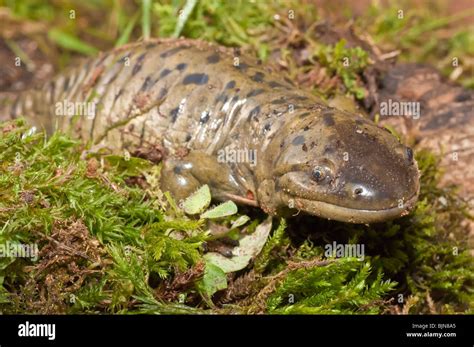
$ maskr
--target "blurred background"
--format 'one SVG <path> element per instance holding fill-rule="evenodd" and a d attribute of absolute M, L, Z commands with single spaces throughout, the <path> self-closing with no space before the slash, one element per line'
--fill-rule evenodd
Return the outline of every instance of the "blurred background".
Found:
<path fill-rule="evenodd" d="M 323 83 L 334 76 L 334 69 L 326 58 L 328 52 L 318 39 L 322 25 L 343 30 L 349 30 L 370 43 L 379 51 L 388 52 L 400 60 L 427 63 L 441 70 L 444 75 L 469 87 L 474 87 L 473 67 L 474 63 L 474 6 L 472 1 L 402 1 L 252 0 L 223 1 L 219 0 L 50 0 L 0 0 L 0 60 L 5 61 L 19 55 L 25 63 L 20 70 L 1 66 L 0 90 L 21 90 L 33 80 L 38 83 L 71 64 L 71 60 L 84 56 L 92 55 L 129 42 L 152 37 L 177 37 L 182 36 L 212 41 L 228 46 L 238 46 L 266 61 L 271 56 L 298 81 L 311 86 L 331 88 L 331 83 Z M 326 67 L 327 73 L 316 72 L 305 66 L 308 61 Z M 462 67 L 454 72 L 451 65 L 454 56 L 460 59 Z M 348 92 L 360 93 L 355 87 Z"/>

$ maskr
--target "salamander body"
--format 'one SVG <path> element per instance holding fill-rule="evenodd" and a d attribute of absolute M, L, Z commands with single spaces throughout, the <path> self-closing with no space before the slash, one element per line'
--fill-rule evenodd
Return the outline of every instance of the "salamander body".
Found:
<path fill-rule="evenodd" d="M 44 128 L 49 132 L 56 130 L 68 131 L 85 141 L 97 145 L 104 145 L 118 152 L 126 150 L 133 153 L 151 145 L 167 149 L 163 160 L 162 187 L 179 199 L 188 195 L 204 184 L 208 184 L 215 198 L 223 200 L 231 199 L 240 203 L 259 206 L 268 213 L 281 215 L 300 211 L 325 218 L 357 223 L 369 223 L 383 221 L 404 215 L 416 202 L 419 189 L 419 174 L 412 150 L 401 144 L 393 135 L 360 115 L 329 107 L 326 102 L 311 93 L 297 88 L 289 79 L 281 77 L 276 70 L 253 59 L 237 55 L 235 51 L 200 41 L 188 40 L 157 40 L 128 45 L 88 61 L 59 76 L 40 88 L 22 93 L 3 111 L 12 118 L 24 116 L 35 126 Z"/>

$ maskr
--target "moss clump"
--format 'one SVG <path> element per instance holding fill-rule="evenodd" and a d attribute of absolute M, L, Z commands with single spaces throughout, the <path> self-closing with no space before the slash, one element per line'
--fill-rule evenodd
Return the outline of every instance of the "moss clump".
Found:
<path fill-rule="evenodd" d="M 42 133 L 28 135 L 28 127 L 21 121 L 2 123 L 0 141 L 0 244 L 5 252 L 0 260 L 1 312 L 35 312 L 56 313 L 80 310 L 114 310 L 143 303 L 155 305 L 157 310 L 174 313 L 174 307 L 161 305 L 154 297 L 147 280 L 151 271 L 156 271 L 165 278 L 172 272 L 182 270 L 194 264 L 200 257 L 195 248 L 201 244 L 196 239 L 193 247 L 188 247 L 189 241 L 171 240 L 164 232 L 171 228 L 164 219 L 163 209 L 153 199 L 147 199 L 144 191 L 137 187 L 130 187 L 123 183 L 132 174 L 138 174 L 138 167 L 145 171 L 149 163 L 135 157 L 120 164 L 100 166 L 95 158 L 82 161 L 80 144 L 58 133 L 47 140 Z M 144 225 L 154 229 L 164 242 L 158 258 L 159 241 L 146 243 L 143 231 Z M 38 252 L 32 257 L 17 257 L 12 249 L 24 247 L 31 244 Z M 196 223 L 175 221 L 174 229 L 196 228 Z M 148 253 L 148 248 L 154 246 L 153 255 Z M 73 278 L 77 286 L 69 285 Z M 82 247 L 88 244 L 92 245 L 86 250 Z M 49 261 L 59 257 L 61 261 Z"/>
<path fill-rule="evenodd" d="M 359 47 L 351 48 L 346 48 L 346 40 L 342 39 L 334 45 L 318 45 L 315 49 L 315 57 L 321 66 L 328 68 L 331 74 L 339 76 L 348 93 L 353 95 L 358 99 L 362 99 L 366 96 L 366 92 L 360 79 L 359 75 L 368 64 L 368 53 Z"/>

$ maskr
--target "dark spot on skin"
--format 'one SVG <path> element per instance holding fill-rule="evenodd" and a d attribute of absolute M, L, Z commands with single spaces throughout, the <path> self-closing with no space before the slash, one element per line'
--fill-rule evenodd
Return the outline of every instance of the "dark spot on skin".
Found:
<path fill-rule="evenodd" d="M 118 90 L 120 91 L 115 95 L 114 101 L 115 101 L 122 95 L 123 91 L 123 89 Z"/>
<path fill-rule="evenodd" d="M 305 131 L 307 131 L 311 128 L 309 126 L 305 126 L 303 129 Z"/>
<path fill-rule="evenodd" d="M 176 174 L 181 174 L 182 170 L 181 166 L 178 165 L 173 168 L 173 172 Z"/>
<path fill-rule="evenodd" d="M 51 99 L 50 101 L 54 100 L 55 94 L 54 96 L 55 92 L 56 84 L 54 80 L 50 82 L 48 87 L 50 90 Z"/>
<path fill-rule="evenodd" d="M 161 89 L 158 96 L 158 100 L 163 99 L 166 94 L 167 94 L 168 90 L 165 88 L 161 88 Z"/>
<path fill-rule="evenodd" d="M 271 104 L 283 104 L 287 102 L 287 101 L 283 96 L 282 98 L 271 101 Z"/>
<path fill-rule="evenodd" d="M 162 58 L 166 58 L 172 56 L 178 52 L 186 48 L 181 46 L 179 47 L 175 47 L 171 49 L 160 54 L 161 59 Z"/>
<path fill-rule="evenodd" d="M 295 145 L 302 145 L 305 141 L 305 139 L 303 135 L 299 135 L 293 139 L 292 144 Z"/>
<path fill-rule="evenodd" d="M 311 141 L 310 148 L 313 149 L 316 145 L 317 144 L 313 141 L 312 143 Z"/>
<path fill-rule="evenodd" d="M 171 110 L 170 116 L 171 114 L 172 123 L 175 123 L 177 119 L 179 112 L 179 107 L 174 108 L 176 109 Z"/>
<path fill-rule="evenodd" d="M 413 152 L 411 148 L 407 147 L 406 150 L 407 158 L 409 163 L 413 163 Z"/>
<path fill-rule="evenodd" d="M 471 93 L 470 93 L 467 91 L 463 91 L 463 92 L 457 95 L 455 99 L 456 102 L 463 102 L 471 99 Z"/>
<path fill-rule="evenodd" d="M 120 58 L 119 62 L 124 64 L 127 60 L 128 59 L 130 58 L 130 54 L 128 54 L 126 55 L 121 58 Z"/>
<path fill-rule="evenodd" d="M 207 74 L 199 73 L 193 73 L 195 74 L 190 74 L 185 77 L 183 81 L 183 84 L 186 85 L 190 84 L 203 85 L 207 83 L 209 79 Z"/>
<path fill-rule="evenodd" d="M 180 71 L 184 71 L 187 67 L 187 64 L 185 63 L 181 63 L 177 65 L 176 68 L 176 69 Z"/>
<path fill-rule="evenodd" d="M 304 118 L 308 116 L 309 115 L 311 114 L 308 112 L 304 112 L 306 113 L 302 113 L 299 117 L 300 118 Z"/>
<path fill-rule="evenodd" d="M 171 73 L 171 70 L 166 68 L 165 70 L 164 68 L 163 72 L 162 70 L 159 77 L 160 79 L 167 76 L 167 75 Z"/>
<path fill-rule="evenodd" d="M 334 153 L 334 151 L 335 151 L 333 147 L 329 146 L 326 146 L 324 149 L 324 155 L 331 154 L 329 153 Z M 310 147 L 312 148 L 315 146 Z"/>
<path fill-rule="evenodd" d="M 247 96 L 247 98 L 251 97 L 256 96 L 264 92 L 264 89 L 256 89 L 251 91 L 247 94 L 246 98 Z"/>
<path fill-rule="evenodd" d="M 260 83 L 262 83 L 264 79 L 265 75 L 261 72 L 257 72 L 250 78 L 254 81 Z"/>
<path fill-rule="evenodd" d="M 142 146 L 145 139 L 146 127 L 147 120 L 146 118 L 143 122 L 141 131 L 140 132 L 140 138 L 139 147 L 141 147 Z"/>
<path fill-rule="evenodd" d="M 266 123 L 263 129 L 264 132 L 267 132 L 271 130 L 271 123 L 267 123 L 267 125 Z"/>
<path fill-rule="evenodd" d="M 303 143 L 302 148 L 303 151 L 305 152 L 309 151 L 308 150 L 306 143 Z"/>
<path fill-rule="evenodd" d="M 220 102 L 224 103 L 227 102 L 228 98 L 228 96 L 226 94 L 222 93 L 218 95 L 215 99 L 215 103 L 219 103 Z"/>
<path fill-rule="evenodd" d="M 105 60 L 109 55 L 110 54 L 103 54 L 101 58 L 98 61 L 95 66 L 96 67 L 100 66 Z"/>
<path fill-rule="evenodd" d="M 200 119 L 200 123 L 203 124 L 207 123 L 210 117 L 209 113 L 207 112 L 205 112 L 205 113 L 201 115 Z"/>
<path fill-rule="evenodd" d="M 296 100 L 303 101 L 308 99 L 308 97 L 304 96 L 297 95 L 295 96 L 291 96 Z"/>
<path fill-rule="evenodd" d="M 280 88 L 285 87 L 285 86 L 275 81 L 271 81 L 267 84 L 272 88 Z"/>
<path fill-rule="evenodd" d="M 285 77 L 284 76 L 284 80 L 292 86 L 296 86 L 295 85 L 289 78 Z"/>
<path fill-rule="evenodd" d="M 260 106 L 256 106 L 249 114 L 248 119 L 249 120 L 253 118 L 257 118 L 261 110 Z"/>
<path fill-rule="evenodd" d="M 232 89 L 236 86 L 236 82 L 233 80 L 229 82 L 228 82 L 226 86 L 225 85 L 225 89 Z"/>
<path fill-rule="evenodd" d="M 208 57 L 207 58 L 207 62 L 210 64 L 214 64 L 218 62 L 219 62 L 220 58 L 219 54 L 217 53 L 215 53 L 213 54 Z"/>
<path fill-rule="evenodd" d="M 249 67 L 248 64 L 242 63 L 238 64 L 240 65 L 234 66 L 234 67 L 240 71 L 243 72 L 245 72 L 248 68 Z"/>
<path fill-rule="evenodd" d="M 285 144 L 285 143 L 283 140 L 280 144 L 280 148 L 283 148 Z"/>
<path fill-rule="evenodd" d="M 63 85 L 63 92 L 67 91 L 68 90 L 70 78 L 68 77 L 66 77 L 66 78 Z"/>
<path fill-rule="evenodd" d="M 142 53 L 137 59 L 137 61 L 133 68 L 132 72 L 132 76 L 139 72 L 141 70 L 146 53 Z"/>
<path fill-rule="evenodd" d="M 147 76 L 140 89 L 140 91 L 144 92 L 145 91 L 149 90 L 156 82 L 157 81 L 153 81 L 150 76 Z"/>
<path fill-rule="evenodd" d="M 108 84 L 113 83 L 118 76 L 119 72 L 118 70 L 112 77 L 113 78 L 111 78 L 105 83 Z"/>
<path fill-rule="evenodd" d="M 326 112 L 324 113 L 323 114 L 323 120 L 325 125 L 328 126 L 334 126 L 335 124 L 335 122 L 333 118 L 333 113 L 331 112 Z"/>
<path fill-rule="evenodd" d="M 192 136 L 189 134 L 187 134 L 185 140 L 185 142 L 189 142 L 191 140 Z"/>

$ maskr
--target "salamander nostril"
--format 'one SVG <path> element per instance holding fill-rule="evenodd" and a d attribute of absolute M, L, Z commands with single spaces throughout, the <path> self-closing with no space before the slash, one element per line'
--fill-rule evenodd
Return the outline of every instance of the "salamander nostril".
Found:
<path fill-rule="evenodd" d="M 363 189 L 359 187 L 354 189 L 354 194 L 357 196 L 362 194 L 363 193 Z"/>

